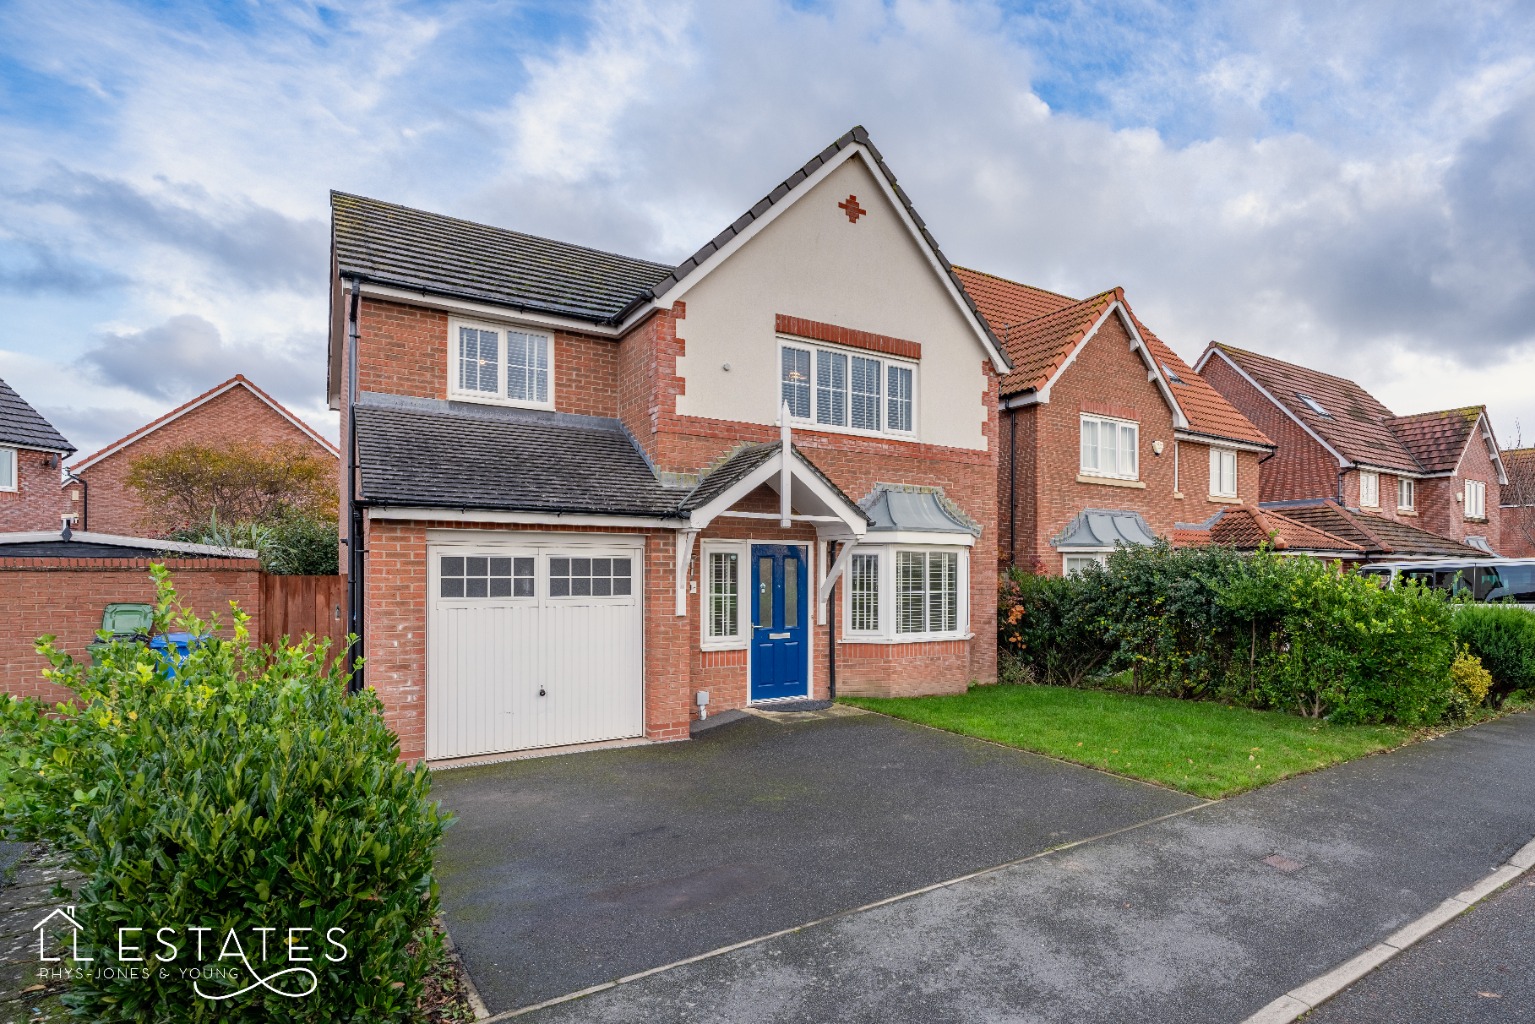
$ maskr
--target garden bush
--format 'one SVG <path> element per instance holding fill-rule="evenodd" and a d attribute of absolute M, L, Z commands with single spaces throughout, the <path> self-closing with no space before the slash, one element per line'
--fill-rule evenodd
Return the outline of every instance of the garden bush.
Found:
<path fill-rule="evenodd" d="M 406 767 L 372 693 L 347 694 L 345 668 L 326 668 L 325 642 L 264 651 L 251 644 L 243 615 L 236 610 L 233 639 L 198 644 L 173 675 L 147 647 L 116 643 L 88 667 L 72 661 L 44 637 L 38 647 L 51 663 L 48 678 L 73 690 L 76 699 L 53 710 L 32 701 L 0 699 L 0 801 L 5 823 L 25 838 L 54 842 L 86 879 L 76 899 L 80 954 L 96 959 L 65 996 L 76 1015 L 99 1021 L 386 1021 L 412 1018 L 424 974 L 439 951 L 431 926 L 438 898 L 431 863 L 448 818 L 428 797 L 430 781 L 425 766 Z M 182 613 L 162 569 L 156 627 L 211 635 L 208 625 Z M 194 977 L 182 970 L 234 967 L 227 977 Z M 140 980 L 122 981 L 101 973 L 148 968 Z M 289 939 L 308 959 L 289 960 Z M 256 975 L 270 981 L 241 995 Z M 163 927 L 176 953 L 160 942 Z"/>
<path fill-rule="evenodd" d="M 1494 703 L 1501 703 L 1510 695 L 1518 691 L 1535 692 L 1535 612 L 1515 606 L 1485 605 L 1461 605 L 1456 608 L 1454 624 L 1457 641 L 1469 648 L 1491 675 L 1493 683 L 1491 697 Z"/>
<path fill-rule="evenodd" d="M 1479 658 L 1470 652 L 1468 647 L 1462 646 L 1451 666 L 1451 677 L 1454 687 L 1447 712 L 1448 717 L 1459 720 L 1468 719 L 1474 710 L 1484 704 L 1492 685 L 1492 675 L 1484 668 Z"/>
<path fill-rule="evenodd" d="M 1106 638 L 1100 597 L 1106 578 L 1101 567 L 1094 566 L 1069 578 L 1032 575 L 1014 568 L 1002 580 L 999 613 L 999 672 L 1004 683 L 1025 681 L 1075 687 L 1105 666 L 1115 649 Z"/>

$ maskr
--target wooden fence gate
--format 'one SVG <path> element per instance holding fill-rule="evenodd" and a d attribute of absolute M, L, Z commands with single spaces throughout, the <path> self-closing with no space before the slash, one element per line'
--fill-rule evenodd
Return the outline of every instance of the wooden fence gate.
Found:
<path fill-rule="evenodd" d="M 260 642 L 264 644 L 278 644 L 285 635 L 292 644 L 308 634 L 318 639 L 330 637 L 332 654 L 340 653 L 345 642 L 347 621 L 345 577 L 338 575 L 317 576 L 275 575 L 262 573 L 261 580 Z"/>

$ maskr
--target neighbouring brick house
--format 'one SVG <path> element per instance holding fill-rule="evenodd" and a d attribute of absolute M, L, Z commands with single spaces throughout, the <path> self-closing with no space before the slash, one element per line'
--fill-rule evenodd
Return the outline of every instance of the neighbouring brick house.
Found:
<path fill-rule="evenodd" d="M 1508 557 L 1535 557 L 1535 448 L 1520 448 L 1502 451 L 1502 460 L 1508 480 L 1500 493 L 1501 541 L 1500 553 Z"/>
<path fill-rule="evenodd" d="M 103 534 L 142 535 L 147 528 L 140 499 L 126 481 L 134 461 L 146 455 L 161 453 L 188 443 L 220 447 L 266 446 L 280 444 L 295 444 L 326 460 L 338 459 L 338 450 L 329 441 L 245 377 L 238 374 L 73 465 L 63 485 L 72 508 L 78 513 L 77 528 Z"/>
<path fill-rule="evenodd" d="M 949 692 L 995 678 L 997 385 L 1010 363 L 865 132 L 860 127 L 834 142 L 680 266 L 652 263 L 349 195 L 333 194 L 332 406 L 342 410 L 348 521 L 354 626 L 363 638 L 366 684 L 378 691 L 407 758 L 446 758 L 637 736 L 685 739 L 702 700 L 710 712 L 781 698 Z"/>
<path fill-rule="evenodd" d="M 1271 442 L 1138 320 L 1119 288 L 1080 301 L 962 267 L 956 271 L 1003 345 L 1014 368 L 999 387 L 1000 431 L 998 489 L 999 555 L 1003 564 L 1056 575 L 1090 560 L 1101 560 L 1119 543 L 1136 545 L 1181 535 L 1180 526 L 1207 531 L 1224 512 L 1258 501 L 1259 460 L 1273 450 Z"/>
<path fill-rule="evenodd" d="M 1173 542 L 1176 546 L 1197 546 L 1218 545 L 1242 552 L 1253 552 L 1265 546 L 1280 554 L 1302 555 L 1353 564 L 1366 559 L 1367 552 L 1364 546 L 1276 512 L 1247 505 L 1224 510 L 1208 528 L 1181 528 L 1174 531 Z"/>
<path fill-rule="evenodd" d="M 1508 480 L 1488 416 L 1481 405 L 1398 417 L 1353 381 L 1213 341 L 1195 364 L 1203 377 L 1278 444 L 1276 453 L 1261 465 L 1260 500 L 1294 519 L 1301 507 L 1335 506 L 1372 531 L 1397 538 L 1386 546 L 1448 556 L 1495 553 L 1501 542 L 1501 486 Z M 1319 521 L 1337 522 L 1335 512 L 1316 512 Z M 1371 520 L 1395 525 L 1370 526 Z"/>
<path fill-rule="evenodd" d="M 59 492 L 60 463 L 76 449 L 5 381 L 0 380 L 0 531 L 58 530 L 71 510 L 68 497 Z"/>

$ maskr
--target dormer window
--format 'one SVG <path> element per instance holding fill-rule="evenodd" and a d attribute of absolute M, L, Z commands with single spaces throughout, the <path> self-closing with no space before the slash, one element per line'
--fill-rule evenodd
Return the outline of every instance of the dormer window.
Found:
<path fill-rule="evenodd" d="M 1297 398 L 1311 411 L 1320 416 L 1328 418 L 1332 418 L 1330 413 L 1314 398 L 1308 395 L 1301 393 L 1297 393 Z"/>
<path fill-rule="evenodd" d="M 522 330 L 502 325 L 454 320 L 450 323 L 449 398 L 547 409 L 553 408 L 552 365 L 552 338 L 546 333 Z"/>

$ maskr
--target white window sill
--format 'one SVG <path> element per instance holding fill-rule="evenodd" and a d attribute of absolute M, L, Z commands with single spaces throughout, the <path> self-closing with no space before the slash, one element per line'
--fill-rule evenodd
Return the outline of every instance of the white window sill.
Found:
<path fill-rule="evenodd" d="M 499 407 L 554 411 L 556 406 L 553 401 L 541 402 L 514 400 L 483 393 L 457 392 L 448 392 L 447 401 L 465 402 Z"/>
<path fill-rule="evenodd" d="M 1418 517 L 1419 514 L 1417 510 L 1409 508 L 1408 509 L 1398 508 L 1397 513 L 1398 515 L 1408 517 Z"/>
<path fill-rule="evenodd" d="M 1377 504 L 1373 505 L 1367 505 L 1361 504 L 1359 508 L 1363 511 L 1379 514 L 1381 511 L 1381 506 Z"/>
<path fill-rule="evenodd" d="M 1132 479 L 1084 474 L 1080 474 L 1075 478 L 1079 483 L 1120 487 L 1138 489 L 1145 489 L 1148 484 L 1137 479 Z"/>
<path fill-rule="evenodd" d="M 915 431 L 906 432 L 886 431 L 873 431 L 838 425 L 824 424 L 808 419 L 799 419 L 790 417 L 790 428 L 799 431 L 812 431 L 873 439 L 915 442 L 919 440 Z"/>
<path fill-rule="evenodd" d="M 700 649 L 704 652 L 739 651 L 747 651 L 749 644 L 744 640 L 731 639 L 729 640 L 715 640 L 702 642 Z"/>
<path fill-rule="evenodd" d="M 954 634 L 900 634 L 894 637 L 879 635 L 845 635 L 838 640 L 838 644 L 883 644 L 883 645 L 964 641 L 973 639 L 974 633 Z"/>
<path fill-rule="evenodd" d="M 1238 505 L 1242 504 L 1242 500 L 1238 496 L 1224 495 L 1212 495 L 1207 495 L 1207 500 L 1213 503 L 1233 505 Z"/>

